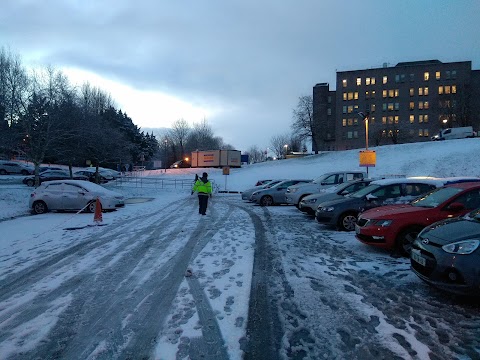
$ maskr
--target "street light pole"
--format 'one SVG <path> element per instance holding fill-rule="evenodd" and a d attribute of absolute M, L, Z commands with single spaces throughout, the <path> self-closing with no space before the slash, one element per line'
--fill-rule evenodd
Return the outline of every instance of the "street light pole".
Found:
<path fill-rule="evenodd" d="M 167 157 L 167 139 L 165 139 L 164 142 L 165 147 L 164 148 L 165 152 L 164 150 L 164 172 L 166 173 Z"/>
<path fill-rule="evenodd" d="M 284 146 L 285 150 L 285 154 L 284 158 L 286 159 L 287 158 L 288 148 L 288 144 L 285 144 Z"/>

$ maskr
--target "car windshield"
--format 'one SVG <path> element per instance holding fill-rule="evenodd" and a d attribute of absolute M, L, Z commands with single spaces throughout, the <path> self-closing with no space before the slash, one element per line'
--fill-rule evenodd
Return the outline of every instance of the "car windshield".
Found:
<path fill-rule="evenodd" d="M 462 188 L 450 187 L 446 187 L 442 188 L 436 189 L 430 192 L 423 196 L 421 196 L 411 202 L 411 205 L 417 207 L 433 208 L 444 202 L 456 194 L 462 191 Z"/>
<path fill-rule="evenodd" d="M 313 183 L 317 184 L 321 184 L 328 176 L 327 175 L 323 175 L 313 180 Z"/>
<path fill-rule="evenodd" d="M 367 186 L 364 188 L 354 193 L 350 194 L 351 197 L 360 198 L 368 194 L 381 187 L 381 185 L 372 184 L 372 185 Z"/>

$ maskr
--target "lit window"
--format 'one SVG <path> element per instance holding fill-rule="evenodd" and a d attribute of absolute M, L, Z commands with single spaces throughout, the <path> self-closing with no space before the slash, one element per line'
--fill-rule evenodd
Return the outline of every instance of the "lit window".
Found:
<path fill-rule="evenodd" d="M 451 92 L 451 87 L 449 86 L 445 86 L 444 90 L 445 88 L 445 94 L 450 94 Z"/>
<path fill-rule="evenodd" d="M 423 135 L 423 130 L 421 129 L 419 129 L 419 132 L 418 134 L 421 138 Z"/>
<path fill-rule="evenodd" d="M 348 106 L 348 113 L 352 113 L 353 111 L 353 106 L 349 105 L 351 106 Z"/>
<path fill-rule="evenodd" d="M 395 124 L 398 124 L 399 122 L 399 116 L 397 115 L 398 116 L 394 116 L 394 120 Z"/>
<path fill-rule="evenodd" d="M 357 100 L 358 100 L 358 92 L 354 92 L 354 99 Z"/>
<path fill-rule="evenodd" d="M 387 84 L 388 78 L 387 76 L 383 76 L 383 84 Z"/>
<path fill-rule="evenodd" d="M 388 93 L 389 93 L 389 97 L 391 98 L 395 96 L 395 92 L 392 88 Z"/>
<path fill-rule="evenodd" d="M 361 78 L 357 78 L 356 81 L 357 86 L 361 86 L 362 83 Z"/>
<path fill-rule="evenodd" d="M 410 92 L 409 90 L 410 96 L 414 96 L 415 93 L 414 88 L 410 88 Z"/>
<path fill-rule="evenodd" d="M 438 94 L 443 94 L 444 92 L 444 87 L 443 86 L 439 86 L 438 89 Z"/>
<path fill-rule="evenodd" d="M 418 95 L 421 96 L 423 95 L 423 88 L 418 88 Z"/>
<path fill-rule="evenodd" d="M 393 116 L 389 116 L 388 118 L 388 122 L 389 124 L 393 124 L 394 120 L 394 117 Z"/>
<path fill-rule="evenodd" d="M 376 106 L 375 104 L 371 104 L 371 112 L 375 112 Z"/>
<path fill-rule="evenodd" d="M 348 95 L 348 100 L 353 100 L 353 92 L 349 92 Z"/>
<path fill-rule="evenodd" d="M 347 94 L 345 91 L 343 94 L 343 99 L 344 101 L 347 100 Z"/>
<path fill-rule="evenodd" d="M 372 116 L 370 117 L 370 121 L 369 121 L 372 125 L 375 124 L 375 118 L 376 117 Z"/>
<path fill-rule="evenodd" d="M 376 81 L 375 82 L 375 77 L 372 77 L 371 80 L 371 84 L 374 85 L 375 85 Z"/>
<path fill-rule="evenodd" d="M 424 80 L 427 81 L 429 80 L 429 72 L 425 72 L 424 75 Z"/>
<path fill-rule="evenodd" d="M 409 108 L 410 110 L 414 110 L 415 109 L 415 105 L 414 102 L 410 102 L 409 104 Z"/>
<path fill-rule="evenodd" d="M 344 88 L 347 87 L 347 80 L 345 79 L 342 80 L 342 85 Z"/>
<path fill-rule="evenodd" d="M 424 103 L 424 109 L 429 109 L 429 103 L 430 102 L 426 101 Z"/>
<path fill-rule="evenodd" d="M 451 87 L 451 91 L 454 95 L 455 94 L 457 93 L 457 89 L 456 85 L 452 85 Z"/>
<path fill-rule="evenodd" d="M 399 96 L 399 89 L 395 89 L 394 93 L 396 98 L 397 97 Z"/>
<path fill-rule="evenodd" d="M 344 128 L 347 124 L 347 119 L 343 118 L 345 119 L 342 119 L 342 125 Z"/>
<path fill-rule="evenodd" d="M 421 101 L 419 102 L 418 103 L 418 109 L 423 109 L 423 102 Z"/>
<path fill-rule="evenodd" d="M 354 108 L 355 112 L 359 112 L 358 111 L 359 106 L 358 105 L 354 105 Z"/>
<path fill-rule="evenodd" d="M 359 119 L 355 118 L 353 120 L 353 125 L 358 125 L 358 120 Z"/>
<path fill-rule="evenodd" d="M 393 111 L 394 109 L 394 104 L 392 103 L 388 103 L 388 109 L 389 111 Z"/>
<path fill-rule="evenodd" d="M 348 126 L 352 126 L 353 124 L 353 120 L 354 119 L 350 118 L 348 120 Z"/>
<path fill-rule="evenodd" d="M 424 90 L 424 95 L 427 96 L 428 96 L 429 92 L 429 88 L 427 87 L 425 87 Z"/>
<path fill-rule="evenodd" d="M 423 123 L 424 119 L 424 115 L 419 115 L 419 123 Z"/>
<path fill-rule="evenodd" d="M 383 130 L 382 133 L 382 137 L 386 137 L 386 130 Z"/>
<path fill-rule="evenodd" d="M 370 85 L 371 84 L 370 79 L 368 76 L 365 80 L 365 83 L 366 85 Z"/>
<path fill-rule="evenodd" d="M 438 71 L 435 73 L 436 79 L 437 80 L 439 80 L 441 78 L 441 74 L 440 71 Z"/>
<path fill-rule="evenodd" d="M 371 97 L 374 98 L 375 98 L 376 92 L 374 89 L 371 93 Z"/>
<path fill-rule="evenodd" d="M 387 90 L 383 90 L 382 93 L 382 97 L 385 98 L 387 97 Z"/>
<path fill-rule="evenodd" d="M 423 135 L 426 137 L 430 136 L 429 135 L 429 133 L 428 129 L 424 129 Z"/>
<path fill-rule="evenodd" d="M 410 123 L 413 124 L 415 120 L 415 116 L 414 115 L 410 115 L 409 118 Z"/>
<path fill-rule="evenodd" d="M 386 116 L 383 116 L 382 119 L 382 124 L 386 124 L 387 119 Z"/>
<path fill-rule="evenodd" d="M 365 98 L 368 99 L 370 98 L 370 94 L 369 91 L 366 91 L 365 94 Z"/>
<path fill-rule="evenodd" d="M 423 121 L 426 123 L 427 121 L 428 123 L 428 114 L 425 114 L 424 117 Z"/>

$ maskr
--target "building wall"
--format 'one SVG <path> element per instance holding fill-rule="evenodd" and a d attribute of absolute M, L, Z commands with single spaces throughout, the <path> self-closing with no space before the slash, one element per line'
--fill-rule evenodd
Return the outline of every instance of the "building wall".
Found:
<path fill-rule="evenodd" d="M 479 126 L 479 117 L 472 116 L 478 107 L 478 96 L 480 77 L 477 71 L 471 71 L 471 61 L 447 63 L 443 63 L 437 60 L 400 63 L 392 67 L 385 66 L 381 68 L 337 72 L 335 92 L 325 88 L 325 84 L 317 84 L 314 88 L 314 118 L 320 127 L 335 134 L 332 142 L 324 138 L 319 139 L 319 150 L 341 150 L 365 147 L 366 130 L 364 121 L 358 112 L 369 113 L 369 146 L 398 143 L 427 141 L 442 128 L 469 125 Z M 334 94 L 335 100 L 335 117 L 327 117 L 324 99 L 326 92 Z"/>
<path fill-rule="evenodd" d="M 312 149 L 314 151 L 324 151 L 335 150 L 335 136 L 336 114 L 336 100 L 335 91 L 330 91 L 328 83 L 322 83 L 320 84 L 316 84 L 313 90 L 313 108 L 314 130 L 314 135 L 315 133 Z"/>

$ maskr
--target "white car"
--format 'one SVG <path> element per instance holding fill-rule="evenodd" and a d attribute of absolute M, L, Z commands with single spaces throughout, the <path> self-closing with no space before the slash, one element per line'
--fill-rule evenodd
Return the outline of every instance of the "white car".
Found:
<path fill-rule="evenodd" d="M 55 180 L 44 182 L 30 195 L 29 206 L 34 214 L 41 214 L 50 211 L 75 211 L 82 210 L 94 213 L 95 209 L 96 199 L 99 198 L 103 210 L 114 210 L 125 205 L 124 198 L 122 194 L 106 189 L 99 185 L 83 180 Z"/>
<path fill-rule="evenodd" d="M 34 167 L 31 165 L 25 163 L 13 161 L 8 161 L 0 160 L 0 175 L 14 174 L 29 175 L 34 173 Z"/>

